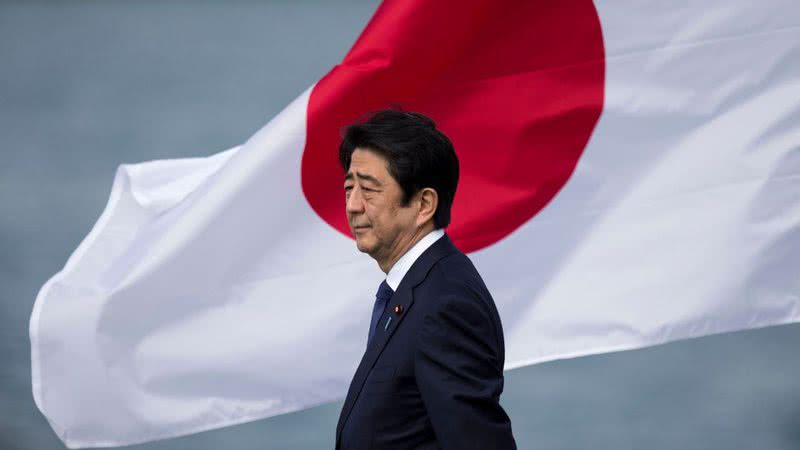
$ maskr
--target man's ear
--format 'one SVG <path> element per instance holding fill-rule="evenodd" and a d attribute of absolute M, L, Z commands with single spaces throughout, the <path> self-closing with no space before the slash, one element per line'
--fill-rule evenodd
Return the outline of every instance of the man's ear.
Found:
<path fill-rule="evenodd" d="M 418 192 L 419 212 L 416 221 L 417 226 L 421 226 L 433 219 L 435 213 L 438 205 L 438 196 L 437 191 L 431 188 L 424 188 Z"/>

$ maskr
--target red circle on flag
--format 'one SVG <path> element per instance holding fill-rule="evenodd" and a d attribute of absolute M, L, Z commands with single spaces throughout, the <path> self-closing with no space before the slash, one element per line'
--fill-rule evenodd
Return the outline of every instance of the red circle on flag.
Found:
<path fill-rule="evenodd" d="M 439 128 L 451 138 L 460 162 L 460 179 L 447 232 L 463 252 L 475 251 L 495 243 L 532 218 L 555 196 L 571 175 L 603 109 L 604 77 L 604 52 L 600 22 L 592 1 L 548 2 L 514 2 L 513 6 L 497 2 L 427 2 L 402 0 L 383 3 L 343 61 L 316 84 L 311 93 L 308 106 L 306 147 L 302 158 L 301 177 L 303 192 L 313 210 L 332 227 L 352 238 L 346 219 L 342 170 L 337 161 L 341 128 L 364 117 L 367 112 L 393 106 L 424 113 L 435 120 Z"/>

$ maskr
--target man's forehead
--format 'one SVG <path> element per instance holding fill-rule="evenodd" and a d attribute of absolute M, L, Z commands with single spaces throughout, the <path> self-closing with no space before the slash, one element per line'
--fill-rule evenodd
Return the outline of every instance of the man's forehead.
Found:
<path fill-rule="evenodd" d="M 346 180 L 355 177 L 361 179 L 377 181 L 387 175 L 388 175 L 387 162 L 382 156 L 368 149 L 356 148 L 351 155 L 350 167 L 345 175 Z"/>
<path fill-rule="evenodd" d="M 374 150 L 368 147 L 356 147 L 353 151 L 351 155 L 351 161 L 355 161 L 357 160 L 362 163 L 369 164 L 376 164 L 383 165 L 387 164 L 387 160 L 381 153 Z"/>
<path fill-rule="evenodd" d="M 352 164 L 350 169 L 345 176 L 345 180 L 351 180 L 355 178 L 361 180 L 368 181 L 379 185 L 383 184 L 376 177 L 371 175 L 369 172 L 365 172 L 358 170 L 353 170 Z"/>

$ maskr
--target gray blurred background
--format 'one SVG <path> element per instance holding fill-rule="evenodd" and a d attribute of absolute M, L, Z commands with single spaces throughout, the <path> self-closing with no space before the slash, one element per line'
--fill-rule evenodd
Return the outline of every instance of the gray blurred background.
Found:
<path fill-rule="evenodd" d="M 154 159 L 209 155 L 241 143 L 344 56 L 377 5 L 377 1 L 346 2 L 314 1 L 254 2 L 122 1 L 0 2 L 0 449 L 64 449 L 35 406 L 31 395 L 28 320 L 40 285 L 60 269 L 99 216 L 107 200 L 117 165 Z M 554 362 L 507 372 L 504 399 L 520 449 L 800 449 L 800 326 L 792 325 L 685 341 L 648 349 Z M 142 449 L 331 449 L 341 401 L 305 411 L 232 427 L 129 448 Z"/>

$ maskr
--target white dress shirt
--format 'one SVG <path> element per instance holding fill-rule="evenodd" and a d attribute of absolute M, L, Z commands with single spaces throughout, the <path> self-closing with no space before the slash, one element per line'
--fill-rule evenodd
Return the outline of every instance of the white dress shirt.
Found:
<path fill-rule="evenodd" d="M 443 229 L 436 229 L 427 234 L 421 239 L 396 262 L 389 271 L 386 278 L 386 282 L 393 291 L 396 291 L 400 283 L 408 271 L 421 254 L 445 234 Z"/>

